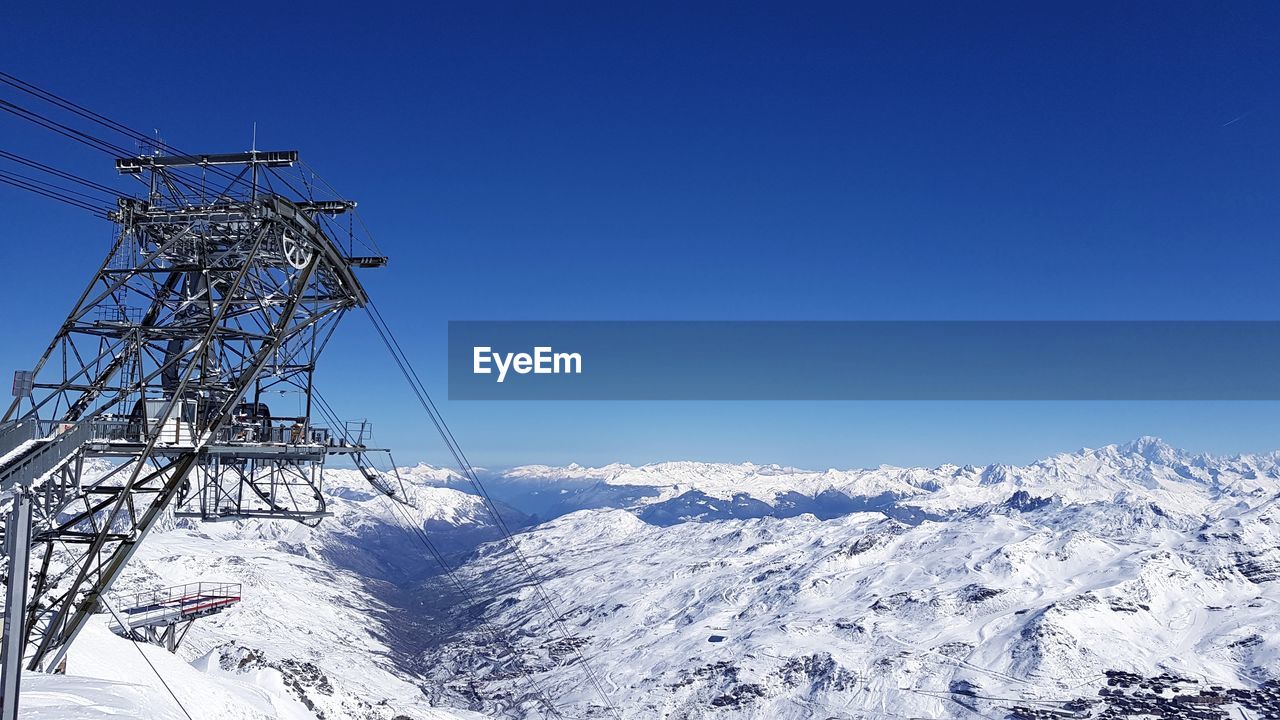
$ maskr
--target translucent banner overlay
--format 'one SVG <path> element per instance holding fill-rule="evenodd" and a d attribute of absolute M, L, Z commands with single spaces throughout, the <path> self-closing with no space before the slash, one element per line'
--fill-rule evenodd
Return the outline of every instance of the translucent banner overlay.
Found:
<path fill-rule="evenodd" d="M 1280 400 L 1280 321 L 961 321 L 739 322 L 457 321 L 449 323 L 448 371 L 450 400 Z"/>

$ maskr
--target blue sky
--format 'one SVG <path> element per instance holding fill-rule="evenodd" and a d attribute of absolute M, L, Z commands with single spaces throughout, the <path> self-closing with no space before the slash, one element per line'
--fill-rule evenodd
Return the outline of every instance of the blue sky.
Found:
<path fill-rule="evenodd" d="M 1073 3 L 1054 9 L 1017 2 L 958 8 L 954 4 L 756 3 L 514 3 L 312 4 L 303 12 L 268 4 L 198 8 L 112 5 L 57 11 L 10 7 L 0 64 L 6 70 L 182 147 L 216 152 L 246 149 L 256 121 L 259 148 L 293 148 L 355 200 L 392 264 L 366 276 L 369 289 L 442 401 L 447 320 L 458 319 L 1276 319 L 1280 161 L 1276 6 L 1262 3 Z M 1155 433 L 1192 450 L 1232 452 L 1280 448 L 1280 408 L 1274 403 L 442 403 L 442 408 L 477 464 L 642 462 L 685 458 L 823 466 L 1008 462 Z M 106 249 L 111 227 L 56 203 L 0 187 L 5 233 L 0 301 L 7 310 L 0 371 L 30 366 Z M 319 380 L 344 415 L 369 417 L 402 461 L 444 458 L 361 316 L 351 316 L 330 350 Z M 113 183 L 109 159 L 0 117 L 1 147 Z"/>

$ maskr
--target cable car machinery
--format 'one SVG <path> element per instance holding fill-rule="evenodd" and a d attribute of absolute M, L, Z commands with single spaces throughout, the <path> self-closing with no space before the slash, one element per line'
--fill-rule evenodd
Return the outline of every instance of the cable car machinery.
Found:
<path fill-rule="evenodd" d="M 346 456 L 380 492 L 404 502 L 404 490 L 393 464 L 385 474 L 375 465 L 366 427 L 347 428 L 313 388 L 316 363 L 345 312 L 368 303 L 354 270 L 385 265 L 384 256 L 354 254 L 354 231 L 345 249 L 335 240 L 343 231 L 334 218 L 354 209 L 356 203 L 336 198 L 315 199 L 316 186 L 298 169 L 304 195 L 280 171 L 298 166 L 297 151 L 255 152 L 192 156 L 146 155 L 116 160 L 116 169 L 145 183 L 145 198 L 121 197 L 111 218 L 118 226 L 110 251 L 31 373 L 17 374 L 14 399 L 0 422 L 0 491 L 12 498 L 1 529 L 8 553 L 0 720 L 15 714 L 20 669 L 56 671 L 73 641 L 145 537 L 168 507 L 177 515 L 213 520 L 253 517 L 290 519 L 314 525 L 327 513 L 320 483 L 327 456 Z M 298 399 L 296 414 L 275 415 L 282 390 Z M 273 190 L 274 180 L 289 188 L 289 196 Z"/>

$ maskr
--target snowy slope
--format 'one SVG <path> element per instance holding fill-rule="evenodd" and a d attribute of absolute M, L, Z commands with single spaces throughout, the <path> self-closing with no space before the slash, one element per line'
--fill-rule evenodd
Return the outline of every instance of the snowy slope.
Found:
<path fill-rule="evenodd" d="M 147 648 L 168 682 L 185 687 L 197 706 L 196 718 L 440 718 L 473 717 L 463 712 L 448 713 L 432 708 L 414 678 L 397 669 L 397 629 L 411 622 L 393 602 L 399 595 L 395 581 L 407 582 L 430 571 L 412 535 L 386 499 L 369 492 L 355 471 L 331 470 L 325 474 L 332 516 L 315 529 L 286 521 L 199 522 L 169 519 L 143 544 L 115 590 L 117 595 L 199 581 L 242 583 L 242 601 L 225 612 L 196 622 L 175 657 L 156 648 Z M 100 717 L 82 706 L 84 697 L 129 717 L 183 716 L 129 643 L 98 627 L 87 630 L 72 650 L 66 678 L 35 677 L 28 689 L 36 699 L 25 705 L 24 718 Z M 410 488 L 415 507 L 401 509 L 412 522 L 431 529 L 447 545 L 449 528 L 456 528 L 469 544 L 497 537 L 478 499 L 446 488 Z M 149 707 L 147 713 L 134 713 L 134 706 Z"/>
<path fill-rule="evenodd" d="M 312 717 L 301 703 L 263 687 L 231 677 L 211 676 L 159 648 L 143 644 L 131 649 L 130 642 L 111 634 L 102 622 L 93 622 L 82 633 L 64 676 L 30 675 L 24 680 L 22 709 L 24 716 L 37 717 L 47 716 L 80 720 L 125 716 L 176 719 L 185 718 L 184 711 L 196 718 L 254 719 L 271 717 L 304 718 Z M 148 661 L 154 665 L 177 698 L 170 697 L 148 665 Z"/>
<path fill-rule="evenodd" d="M 1206 544 L 1197 530 L 1160 517 L 1112 507 L 1088 506 L 1011 514 L 993 513 L 959 522 L 925 522 L 915 527 L 864 512 L 825 522 L 809 516 L 650 527 L 625 511 L 586 511 L 562 517 L 521 537 L 521 546 L 546 580 L 547 588 L 628 717 L 809 717 L 810 708 L 901 712 L 948 718 L 955 709 L 947 690 L 961 680 L 1005 698 L 1070 698 L 1094 694 L 1105 671 L 1118 669 L 1150 676 L 1166 671 L 1229 686 L 1252 685 L 1280 674 L 1280 588 L 1241 561 L 1242 546 L 1227 534 Z M 597 701 L 579 673 L 565 670 L 546 640 L 558 635 L 526 591 L 514 591 L 495 623 L 520 629 L 519 653 L 560 701 L 586 708 Z M 443 668 L 438 680 L 480 669 L 466 665 L 470 647 L 458 643 L 427 654 L 424 668 Z M 513 586 L 521 574 L 497 555 L 467 566 L 470 582 L 497 589 L 505 573 Z M 1263 546 L 1277 547 L 1280 510 L 1273 509 L 1242 520 Z"/>
<path fill-rule="evenodd" d="M 379 714 L 365 714 L 321 709 L 297 692 L 294 669 L 286 664 L 279 668 L 262 665 L 222 668 L 200 661 L 190 663 L 157 647 L 128 641 L 107 631 L 104 616 L 93 620 L 79 637 L 65 675 L 28 674 L 23 680 L 21 717 L 67 720 L 105 720 L 109 718 L 152 718 L 156 720 L 180 720 L 189 716 L 195 720 L 262 720 L 269 718 L 308 720 L 319 717 L 391 717 L 385 706 Z M 394 716 L 438 720 L 465 720 L 480 717 L 466 712 L 435 709 L 417 700 L 406 702 L 403 711 Z"/>
<path fill-rule="evenodd" d="M 623 718 L 1032 717 L 1035 709 L 1127 717 L 1180 693 L 1213 695 L 1225 717 L 1254 720 L 1280 688 L 1280 454 L 1219 458 L 1187 453 L 1147 437 L 1131 443 L 1064 454 L 1022 467 L 883 468 L 845 471 L 684 462 L 599 468 L 530 466 L 484 476 L 518 535 L 519 556 L 503 542 L 481 502 L 456 473 L 425 466 L 405 469 L 417 507 L 405 510 L 447 554 L 464 592 L 433 563 L 388 504 L 347 470 L 326 473 L 333 515 L 314 530 L 286 522 L 168 523 L 143 545 L 119 591 L 210 579 L 245 583 L 242 604 L 196 624 L 176 658 L 154 648 L 190 692 L 218 699 L 219 717 L 432 718 L 447 716 L 546 718 L 548 699 L 568 717 L 610 717 L 587 666 Z M 99 717 L 86 703 L 104 701 L 122 715 L 171 717 L 173 704 L 129 645 L 93 627 L 73 652 L 70 676 L 30 680 L 32 717 Z M 553 623 L 539 592 L 544 590 L 562 621 Z M 542 585 L 532 584 L 521 559 L 530 563 Z M 525 513 L 552 520 L 529 527 Z"/>
<path fill-rule="evenodd" d="M 816 712 L 913 714 L 926 717 L 1003 716 L 1017 706 L 1052 708 L 1080 698 L 1096 700 L 1110 670 L 1150 677 L 1164 673 L 1204 684 L 1262 692 L 1280 676 L 1280 476 L 1275 455 L 1221 459 L 1193 456 L 1146 437 L 1133 443 L 1056 456 L 1030 466 L 809 472 L 773 467 L 671 463 L 640 468 L 519 468 L 506 481 L 554 489 L 559 474 L 577 496 L 617 488 L 618 509 L 575 511 L 520 536 L 520 541 L 584 654 L 599 671 L 625 717 L 810 717 Z M 493 546 L 465 568 L 468 583 L 503 596 L 490 618 L 498 627 L 519 629 L 512 656 L 559 701 L 587 714 L 603 704 L 530 591 L 516 562 Z M 448 697 L 450 678 L 490 675 L 489 693 L 525 694 L 523 678 L 473 654 L 491 643 L 482 626 L 424 655 L 421 671 L 432 672 Z M 653 508 L 693 495 L 684 518 L 653 521 Z M 793 514 L 796 494 L 808 498 L 834 517 Z M 884 512 L 839 512 L 875 497 Z M 719 520 L 727 507 L 743 519 Z"/>

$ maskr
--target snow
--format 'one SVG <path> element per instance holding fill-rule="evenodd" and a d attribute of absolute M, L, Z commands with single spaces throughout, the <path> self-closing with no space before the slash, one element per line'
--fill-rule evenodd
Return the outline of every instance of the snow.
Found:
<path fill-rule="evenodd" d="M 1096 697 L 1107 671 L 1174 675 L 1235 688 L 1255 688 L 1280 676 L 1280 454 L 1213 458 L 1147 439 L 1059 455 L 1029 465 L 812 471 L 777 466 L 683 462 L 597 468 L 529 466 L 482 475 L 517 534 L 517 544 L 562 621 L 553 623 L 540 593 L 476 496 L 458 473 L 423 465 L 403 470 L 414 506 L 395 509 L 354 471 L 329 470 L 325 489 L 334 515 L 314 529 L 283 522 L 199 523 L 169 519 L 142 546 L 116 591 L 123 593 L 199 580 L 243 583 L 243 601 L 224 613 L 197 621 L 177 655 L 144 648 L 186 705 L 188 696 L 204 717 L 361 718 L 544 717 L 531 677 L 568 717 L 607 717 L 601 699 L 584 673 L 584 656 L 624 718 L 791 718 L 896 715 L 943 717 L 1003 716 L 1012 701 Z M 134 648 L 95 623 L 73 647 L 67 676 L 28 676 L 23 705 L 31 718 L 183 717 Z M 470 596 L 460 596 L 404 524 L 403 512 L 442 548 Z M 998 699 L 969 711 L 949 691 L 965 682 Z"/>
<path fill-rule="evenodd" d="M 649 521 L 672 522 L 690 519 L 722 519 L 812 512 L 827 518 L 858 510 L 879 510 L 890 505 L 904 518 L 932 517 L 1001 504 L 1020 492 L 1029 500 L 1052 497 L 1063 503 L 1122 502 L 1129 504 L 1151 503 L 1181 512 L 1212 515 L 1239 498 L 1268 493 L 1278 478 L 1276 455 L 1215 458 L 1178 451 L 1155 438 L 1142 438 L 1130 443 L 1061 454 L 1024 467 L 994 465 L 980 468 L 945 465 L 935 468 L 896 468 L 808 470 L 774 465 L 670 462 L 639 466 L 613 464 L 601 467 L 530 465 L 484 475 L 490 494 L 542 519 L 584 509 L 618 506 L 638 511 Z M 454 473 L 414 470 L 416 481 L 469 491 L 469 486 Z"/>
<path fill-rule="evenodd" d="M 2 467 L 15 458 L 19 457 L 38 444 L 43 440 L 37 438 L 26 440 L 20 443 L 7 453 L 0 455 L 0 467 Z"/>
<path fill-rule="evenodd" d="M 91 622 L 78 639 L 75 653 L 70 654 L 66 676 L 29 674 L 23 679 L 23 717 L 49 717 L 85 719 L 112 717 L 185 718 L 183 709 L 197 720 L 246 720 L 262 718 L 297 720 L 314 717 L 302 704 L 284 694 L 273 693 L 253 683 L 230 677 L 207 674 L 160 648 L 144 644 L 130 649 L 131 642 L 113 635 L 101 622 Z M 158 678 L 157 672 L 177 698 L 171 697 Z M 147 664 L 148 659 L 155 668 L 154 673 Z"/>
<path fill-rule="evenodd" d="M 1230 648 L 1240 637 L 1280 638 L 1279 592 L 1256 585 L 1236 570 L 1232 548 L 1204 552 L 1195 534 L 1157 525 L 1135 534 L 1132 527 L 1111 524 L 1105 512 L 1083 518 L 1074 532 L 1047 531 L 1040 524 L 1060 518 L 990 515 L 961 522 L 926 522 L 912 528 L 867 512 L 823 522 L 811 516 L 681 524 L 669 527 L 636 526 L 624 510 L 576 512 L 521 536 L 521 546 L 545 581 L 548 591 L 611 684 L 619 687 L 630 718 L 708 707 L 745 685 L 762 689 L 741 717 L 809 717 L 797 702 L 841 709 L 909 711 L 931 717 L 947 716 L 949 701 L 919 694 L 964 679 L 998 694 L 1057 697 L 1113 668 L 1148 674 L 1167 671 L 1229 685 L 1254 684 L 1257 672 L 1277 674 L 1273 640 L 1265 640 L 1244 663 Z M 557 633 L 534 602 L 518 591 L 519 603 L 500 603 L 499 625 L 521 628 L 521 653 L 537 657 L 541 639 Z M 562 671 L 546 656 L 542 681 L 571 706 L 587 708 L 595 701 L 579 674 Z M 494 584 L 504 574 L 515 586 L 520 574 L 496 555 L 467 567 L 471 582 Z M 460 671 L 465 643 L 430 653 L 426 665 Z M 786 668 L 807 662 L 830 663 L 832 667 L 798 685 Z M 711 634 L 726 638 L 711 646 Z M 1208 606 L 1233 608 L 1215 613 Z"/>

